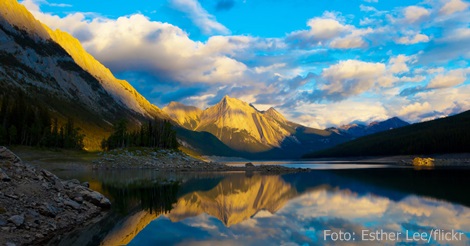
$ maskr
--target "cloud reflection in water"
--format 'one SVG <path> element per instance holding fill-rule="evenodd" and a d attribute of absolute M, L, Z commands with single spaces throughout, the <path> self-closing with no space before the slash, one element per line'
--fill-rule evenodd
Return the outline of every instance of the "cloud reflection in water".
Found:
<path fill-rule="evenodd" d="M 359 194 L 347 188 L 324 185 L 308 188 L 300 194 L 288 183 L 277 176 L 257 176 L 233 180 L 226 178 L 210 191 L 190 193 L 180 197 L 170 214 L 161 215 L 147 226 L 128 245 L 176 245 L 180 244 L 189 245 L 306 245 L 337 245 L 337 242 L 323 240 L 324 230 L 356 232 L 356 243 L 376 245 L 378 241 L 372 242 L 361 242 L 361 231 L 365 229 L 373 231 L 400 232 L 404 235 L 406 230 L 413 232 L 428 232 L 432 229 L 454 230 L 465 233 L 461 241 L 445 242 L 434 242 L 434 244 L 447 243 L 454 245 L 466 245 L 470 243 L 470 208 L 444 201 L 412 195 L 408 195 L 398 200 L 368 193 Z M 255 208 L 256 195 L 271 191 L 268 195 L 264 194 L 262 203 Z M 399 240 L 406 242 L 403 235 Z M 394 244 L 399 242 L 394 241 L 386 243 Z M 184 211 L 185 205 L 189 211 Z M 268 185 L 269 189 L 263 190 Z M 280 203 L 283 207 L 279 208 Z"/>

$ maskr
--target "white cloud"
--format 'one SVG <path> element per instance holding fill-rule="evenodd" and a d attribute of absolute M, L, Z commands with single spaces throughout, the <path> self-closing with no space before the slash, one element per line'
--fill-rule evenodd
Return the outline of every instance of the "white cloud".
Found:
<path fill-rule="evenodd" d="M 406 7 L 403 12 L 404 14 L 405 21 L 409 23 L 414 23 L 422 20 L 430 15 L 430 11 L 427 9 L 422 7 L 416 6 L 408 6 L 410 7 Z"/>
<path fill-rule="evenodd" d="M 175 8 L 189 15 L 190 18 L 194 23 L 197 26 L 201 29 L 203 33 L 207 34 L 218 33 L 227 34 L 231 32 L 223 25 L 216 20 L 214 16 L 208 13 L 201 5 L 197 0 L 171 0 L 171 2 Z"/>
<path fill-rule="evenodd" d="M 367 28 L 361 29 L 344 23 L 344 18 L 337 13 L 325 11 L 321 17 L 317 17 L 310 19 L 307 23 L 307 25 L 311 29 L 292 32 L 286 38 L 287 42 L 301 47 L 320 46 L 328 46 L 332 48 L 341 49 L 361 48 L 367 46 L 367 44 L 363 37 L 374 32 L 373 28 Z"/>
<path fill-rule="evenodd" d="M 419 115 L 423 114 L 423 112 L 428 112 L 432 110 L 432 107 L 430 103 L 426 102 L 420 103 L 421 102 L 416 102 L 411 104 L 402 106 L 400 111 L 398 111 L 398 116 L 409 119 L 411 118 L 415 119 L 419 117 Z"/>
<path fill-rule="evenodd" d="M 414 82 L 416 83 L 424 81 L 427 78 L 424 76 L 412 76 L 414 77 L 402 76 L 404 77 L 400 77 L 399 80 L 401 82 Z"/>
<path fill-rule="evenodd" d="M 469 4 L 460 0 L 444 0 L 445 3 L 439 11 L 439 14 L 445 15 L 449 15 L 453 14 L 457 12 L 461 12 L 467 9 L 469 5 Z"/>
<path fill-rule="evenodd" d="M 427 35 L 418 33 L 413 36 L 407 36 L 399 38 L 396 42 L 399 44 L 408 44 L 406 45 L 420 43 L 425 43 L 430 41 L 429 37 Z"/>
<path fill-rule="evenodd" d="M 460 28 L 458 28 L 454 29 L 449 32 L 441 39 L 438 41 L 445 42 L 466 41 L 468 41 L 470 38 L 470 28 L 464 27 Z"/>
<path fill-rule="evenodd" d="M 385 64 L 381 63 L 373 63 L 354 60 L 345 60 L 347 61 L 342 61 L 323 70 L 322 75 L 326 83 L 320 88 L 330 94 L 338 94 L 342 96 L 356 95 L 368 90 L 381 80 L 383 75 L 385 74 L 386 68 Z"/>
<path fill-rule="evenodd" d="M 36 17 L 53 29 L 58 28 L 68 32 L 78 37 L 83 36 L 82 44 L 87 51 L 116 72 L 133 70 L 146 71 L 157 74 L 161 77 L 178 81 L 184 83 L 232 83 L 236 81 L 240 81 L 247 69 L 246 65 L 228 56 L 236 50 L 240 51 L 249 47 L 254 40 L 244 36 L 235 37 L 227 36 L 219 36 L 213 37 L 206 43 L 198 42 L 191 40 L 186 32 L 171 24 L 153 21 L 141 14 L 136 14 L 115 19 L 108 19 L 100 16 L 89 21 L 83 13 L 70 14 L 62 18 L 39 12 L 37 5 L 29 1 L 27 3 Z"/>
<path fill-rule="evenodd" d="M 352 27 L 350 26 L 344 25 L 339 22 L 338 20 L 334 19 L 316 18 L 312 18 L 314 19 L 309 20 L 307 25 L 311 28 L 308 34 L 310 36 L 317 40 L 326 40 L 334 38 L 338 36 L 346 31 Z"/>
<path fill-rule="evenodd" d="M 373 32 L 373 29 L 369 28 L 365 29 L 355 29 L 348 35 L 347 36 L 335 39 L 330 43 L 330 47 L 335 48 L 344 49 L 359 48 L 367 46 L 365 45 L 367 44 L 363 38 L 366 35 Z"/>
<path fill-rule="evenodd" d="M 470 85 L 464 85 L 457 87 L 459 88 L 454 87 L 442 88 L 435 90 L 426 90 L 418 93 L 413 99 L 395 98 L 391 101 L 387 103 L 387 110 L 391 115 L 395 115 L 411 122 L 419 122 L 425 120 L 431 120 L 439 116 L 445 116 L 461 112 L 470 109 L 470 97 L 466 96 L 470 94 Z"/>
<path fill-rule="evenodd" d="M 343 19 L 336 13 L 325 11 L 321 17 L 316 17 L 311 19 L 307 22 L 307 26 L 311 29 L 292 32 L 287 36 L 286 40 L 291 43 L 298 46 L 309 46 L 326 45 L 333 40 L 337 39 L 335 46 L 345 48 L 351 46 L 357 47 L 362 45 L 363 42 L 360 36 L 366 33 L 356 29 L 354 26 L 345 24 L 343 23 Z"/>
<path fill-rule="evenodd" d="M 360 24 L 361 26 L 365 26 L 373 24 L 377 22 L 379 20 L 369 18 L 367 17 L 364 18 L 360 20 Z"/>
<path fill-rule="evenodd" d="M 361 4 L 360 6 L 360 10 L 364 12 L 377 12 L 377 9 L 373 7 L 369 6 L 368 6 Z"/>
<path fill-rule="evenodd" d="M 329 103 L 304 103 L 286 112 L 287 117 L 293 112 L 295 112 L 301 116 L 295 118 L 297 122 L 306 126 L 322 129 L 331 126 L 337 126 L 347 124 L 357 120 L 368 122 L 390 118 L 387 111 L 379 101 L 372 99 L 368 99 L 364 101 L 353 99 L 347 99 L 342 101 Z"/>
<path fill-rule="evenodd" d="M 390 58 L 389 63 L 390 64 L 389 71 L 394 74 L 399 73 L 408 72 L 409 70 L 409 68 L 407 64 L 408 62 L 412 62 L 415 58 L 416 57 L 402 55 L 398 55 L 398 56 Z"/>
<path fill-rule="evenodd" d="M 70 4 L 58 3 L 60 4 L 54 3 L 48 3 L 49 6 L 58 7 L 71 7 L 74 6 Z"/>
<path fill-rule="evenodd" d="M 463 69 L 458 69 L 450 71 L 446 74 L 439 74 L 434 77 L 429 83 L 426 88 L 433 89 L 438 89 L 442 88 L 451 87 L 461 84 L 467 79 L 466 76 L 466 71 Z"/>

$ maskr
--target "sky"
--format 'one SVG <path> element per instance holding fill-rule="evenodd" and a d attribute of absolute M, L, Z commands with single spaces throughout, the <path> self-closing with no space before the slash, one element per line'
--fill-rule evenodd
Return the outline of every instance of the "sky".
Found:
<path fill-rule="evenodd" d="M 41 21 L 50 27 L 68 32 L 80 40 L 85 49 L 106 66 L 119 78 L 127 80 L 152 103 L 160 107 L 174 101 L 205 108 L 217 103 L 225 94 L 251 103 L 261 110 L 274 107 L 292 121 L 316 128 L 336 126 L 356 121 L 369 122 L 398 116 L 409 122 L 419 122 L 455 114 L 470 109 L 470 15 L 469 2 L 460 0 L 426 0 L 420 1 L 372 0 L 195 0 L 123 1 L 23 0 L 23 4 Z"/>

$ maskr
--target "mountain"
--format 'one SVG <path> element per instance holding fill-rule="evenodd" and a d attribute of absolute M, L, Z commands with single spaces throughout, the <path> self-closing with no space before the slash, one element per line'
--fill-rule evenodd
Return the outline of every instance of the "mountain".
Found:
<path fill-rule="evenodd" d="M 381 122 L 375 121 L 367 125 L 354 123 L 349 124 L 340 126 L 337 130 L 342 133 L 351 135 L 353 137 L 360 137 L 380 132 L 398 128 L 409 125 L 409 123 L 404 121 L 397 117 L 394 117 Z M 335 128 L 329 128 L 332 130 Z"/>
<path fill-rule="evenodd" d="M 125 119 L 136 124 L 143 119 L 151 118 L 170 119 L 160 109 L 149 102 L 132 87 L 127 81 L 116 79 L 109 69 L 100 63 L 84 50 L 79 41 L 67 33 L 58 30 L 54 31 L 38 21 L 26 8 L 15 0 L 1 0 L 0 5 L 0 78 L 1 96 L 9 95 L 14 97 L 19 91 L 23 92 L 31 103 L 48 107 L 62 123 L 67 118 L 73 118 L 86 134 L 85 143 L 87 149 L 97 149 L 102 138 L 108 135 L 113 123 L 121 119 Z"/>
<path fill-rule="evenodd" d="M 273 119 L 266 117 L 260 112 L 245 102 L 225 96 L 219 103 L 203 111 L 200 117 L 200 123 L 193 129 L 196 131 L 205 131 L 211 133 L 232 148 L 236 150 L 250 152 L 258 152 L 271 149 L 271 148 L 280 146 L 280 142 L 286 137 L 290 135 L 290 132 Z"/>
<path fill-rule="evenodd" d="M 164 108 L 165 112 L 183 127 L 189 130 L 211 133 L 227 146 L 239 152 L 237 156 L 242 156 L 250 158 L 274 159 L 277 158 L 296 158 L 310 151 L 326 148 L 347 141 L 350 137 L 330 131 L 310 128 L 289 121 L 281 114 L 273 108 L 263 111 L 259 111 L 253 106 L 238 99 L 225 96 L 220 102 L 204 110 L 199 110 L 194 107 L 173 103 Z"/>
<path fill-rule="evenodd" d="M 456 115 L 447 117 L 426 122 L 419 123 L 399 128 L 362 137 L 329 149 L 305 155 L 306 158 L 332 157 L 365 156 L 396 155 L 423 154 L 456 153 L 470 152 L 470 110 Z"/>
<path fill-rule="evenodd" d="M 187 130 L 193 123 L 189 117 L 186 128 L 178 125 L 185 125 L 185 119 L 178 118 L 178 107 L 182 106 L 175 103 L 168 106 L 173 113 L 171 117 L 147 100 L 140 94 L 126 81 L 115 78 L 111 71 L 84 50 L 79 41 L 67 33 L 57 30 L 52 30 L 40 22 L 22 5 L 15 0 L 1 0 L 0 5 L 0 98 L 8 96 L 14 98 L 19 94 L 24 95 L 28 102 L 48 109 L 59 120 L 59 124 L 63 124 L 69 117 L 75 121 L 75 125 L 80 127 L 85 135 L 85 148 L 89 150 L 99 150 L 102 139 L 108 137 L 113 130 L 113 124 L 123 119 L 128 121 L 130 126 L 137 126 L 150 119 L 175 119 L 174 123 L 178 138 L 185 149 L 209 155 L 235 156 L 239 153 L 231 149 L 210 133 Z M 191 108 L 185 108 L 185 112 L 189 112 Z M 198 114 L 198 109 L 192 108 Z"/>

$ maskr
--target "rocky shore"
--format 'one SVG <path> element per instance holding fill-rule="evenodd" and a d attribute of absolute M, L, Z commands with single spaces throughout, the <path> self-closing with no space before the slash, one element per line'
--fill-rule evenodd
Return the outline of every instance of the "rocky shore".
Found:
<path fill-rule="evenodd" d="M 445 158 L 439 157 L 435 158 L 427 157 L 415 157 L 412 159 L 405 159 L 400 161 L 399 164 L 406 166 L 423 167 L 469 167 L 470 165 L 470 159 L 468 158 Z"/>
<path fill-rule="evenodd" d="M 64 181 L 48 171 L 43 169 L 37 169 L 22 162 L 20 158 L 5 147 L 0 147 L 0 245 L 42 245 L 55 236 L 72 230 L 99 216 L 112 205 L 110 201 L 101 194 L 88 188 L 86 183 L 82 184 L 77 180 Z"/>
<path fill-rule="evenodd" d="M 198 172 L 202 171 L 207 172 L 224 172 L 237 171 L 256 172 L 264 174 L 274 174 L 300 172 L 308 171 L 308 169 L 296 168 L 289 168 L 277 165 L 264 165 L 256 166 L 251 163 L 247 163 L 242 166 L 231 166 L 215 162 L 205 162 L 187 155 L 179 151 L 144 149 L 131 151 L 123 149 L 117 149 L 110 151 L 101 153 L 99 159 L 93 161 L 93 169 L 106 169 L 151 169 L 164 172 Z"/>

